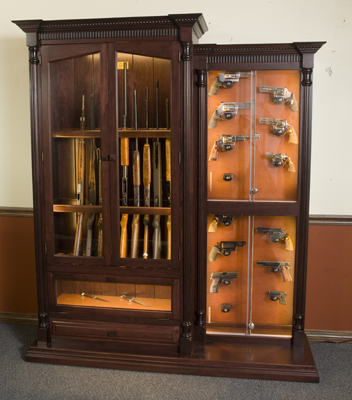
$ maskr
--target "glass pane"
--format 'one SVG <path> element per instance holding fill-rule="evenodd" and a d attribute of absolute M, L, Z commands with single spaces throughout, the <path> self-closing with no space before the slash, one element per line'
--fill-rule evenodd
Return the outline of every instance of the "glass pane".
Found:
<path fill-rule="evenodd" d="M 171 172 L 172 158 L 171 154 L 172 144 L 170 89 L 171 64 L 170 60 L 122 53 L 117 53 L 118 111 L 118 118 L 120 145 L 120 221 L 121 231 L 120 254 L 122 258 L 128 257 L 137 258 L 171 259 Z"/>
<path fill-rule="evenodd" d="M 297 185 L 299 122 L 300 71 L 296 70 L 271 71 L 211 71 L 208 75 L 209 88 L 208 107 L 208 200 L 286 201 L 297 201 Z"/>
<path fill-rule="evenodd" d="M 247 315 L 248 267 L 249 254 L 248 237 L 249 233 L 248 226 L 248 217 L 244 216 L 220 215 L 208 215 L 207 249 L 208 258 L 207 265 L 207 334 L 245 334 L 247 330 Z"/>
<path fill-rule="evenodd" d="M 54 215 L 55 254 L 61 254 L 97 256 L 98 252 L 93 243 L 98 240 L 98 229 L 102 247 L 102 199 L 101 140 L 100 94 L 101 78 L 100 53 L 50 63 L 50 86 L 51 134 L 53 197 L 53 211 L 62 213 Z M 88 247 L 84 248 L 84 243 L 88 243 Z M 75 236 L 80 239 L 75 241 Z M 96 227 L 99 221 L 99 229 Z M 102 255 L 102 250 L 98 253 Z"/>
<path fill-rule="evenodd" d="M 96 282 L 76 281 L 56 280 L 56 296 L 58 305 L 66 305 L 83 307 L 106 308 L 132 310 L 155 311 L 162 311 L 171 312 L 171 295 L 172 293 L 171 286 L 163 285 L 146 285 L 126 283 L 108 283 Z"/>
<path fill-rule="evenodd" d="M 103 222 L 102 213 L 85 213 L 80 211 L 76 213 L 71 212 L 58 212 L 61 210 L 61 206 L 54 206 L 54 219 L 55 243 L 55 255 L 58 256 L 68 255 L 73 256 L 88 256 L 103 257 Z"/>
<path fill-rule="evenodd" d="M 296 219 L 293 217 L 280 216 L 270 217 L 254 216 L 253 233 L 253 274 L 252 297 L 252 312 L 251 317 L 252 327 L 251 334 L 256 335 L 277 335 L 292 336 L 293 299 L 295 268 L 295 255 Z"/>

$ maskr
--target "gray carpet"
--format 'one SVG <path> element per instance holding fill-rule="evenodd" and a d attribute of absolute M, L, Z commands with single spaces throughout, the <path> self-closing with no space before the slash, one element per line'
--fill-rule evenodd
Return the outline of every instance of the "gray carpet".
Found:
<path fill-rule="evenodd" d="M 189 376 L 110 370 L 49 365 L 24 362 L 23 358 L 27 348 L 35 339 L 36 326 L 0 323 L 1 350 L 0 369 L 0 400 L 7 400 L 113 400 L 142 400 L 147 399 L 164 400 L 173 399 L 198 400 L 237 399 L 260 400 L 327 400 L 352 399 L 352 344 L 314 343 L 312 348 L 322 381 L 318 384 L 310 383 L 297 383 L 253 380 Z"/>

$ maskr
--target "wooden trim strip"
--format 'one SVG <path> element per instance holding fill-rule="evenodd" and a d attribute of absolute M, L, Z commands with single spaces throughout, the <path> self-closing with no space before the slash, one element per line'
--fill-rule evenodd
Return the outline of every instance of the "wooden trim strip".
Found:
<path fill-rule="evenodd" d="M 0 207 L 0 216 L 3 217 L 19 217 L 32 218 L 33 216 L 33 208 L 29 208 L 11 207 Z"/>
<path fill-rule="evenodd" d="M 309 218 L 309 224 L 314 225 L 352 225 L 352 216 L 348 215 L 310 215 Z"/>
<path fill-rule="evenodd" d="M 314 342 L 330 342 L 334 343 L 351 342 L 352 344 L 352 332 L 348 331 L 336 331 L 314 330 L 305 330 L 305 332 L 308 338 L 309 342 L 313 343 Z"/>
<path fill-rule="evenodd" d="M 30 314 L 14 313 L 0 312 L 0 322 L 7 323 L 15 323 L 22 324 L 37 325 L 38 323 L 38 316 L 35 314 Z"/>

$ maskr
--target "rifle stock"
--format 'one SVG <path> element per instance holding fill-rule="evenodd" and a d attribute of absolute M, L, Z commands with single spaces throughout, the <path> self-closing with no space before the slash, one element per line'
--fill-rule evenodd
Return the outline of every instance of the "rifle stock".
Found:
<path fill-rule="evenodd" d="M 120 224 L 121 228 L 120 239 L 120 257 L 122 258 L 126 258 L 127 256 L 127 228 L 128 218 L 128 214 L 122 214 Z"/>
<path fill-rule="evenodd" d="M 144 196 L 144 203 L 145 207 L 150 207 L 150 195 L 151 173 L 151 154 L 150 147 L 149 143 L 146 143 L 143 148 L 143 174 Z M 143 220 L 144 227 L 143 258 L 147 260 L 149 253 L 148 249 L 149 237 L 149 214 L 145 214 Z"/>
<path fill-rule="evenodd" d="M 167 201 L 168 207 L 171 207 L 171 141 L 169 138 L 165 140 L 165 147 L 166 169 L 166 183 Z M 167 230 L 167 259 L 170 260 L 171 258 L 171 215 L 168 215 L 166 224 Z"/>
<path fill-rule="evenodd" d="M 101 156 L 101 152 L 100 148 L 96 148 L 96 157 L 98 161 L 98 202 L 101 207 L 102 205 L 102 173 Z M 97 227 L 98 229 L 98 246 L 97 253 L 98 257 L 102 257 L 103 255 L 103 215 L 101 212 L 99 215 Z"/>

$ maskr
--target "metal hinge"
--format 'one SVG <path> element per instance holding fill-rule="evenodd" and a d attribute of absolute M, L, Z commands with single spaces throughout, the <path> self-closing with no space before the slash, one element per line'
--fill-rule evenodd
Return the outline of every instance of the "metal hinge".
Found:
<path fill-rule="evenodd" d="M 180 165 L 181 163 L 181 151 L 179 151 L 179 157 L 178 155 L 179 163 Z"/>
<path fill-rule="evenodd" d="M 181 58 L 181 53 L 179 50 L 178 55 L 178 60 L 180 64 Z"/>
<path fill-rule="evenodd" d="M 46 255 L 47 253 L 47 245 L 45 242 L 44 247 L 44 251 Z"/>
<path fill-rule="evenodd" d="M 41 155 L 41 160 L 43 164 L 44 161 L 44 153 L 42 150 Z"/>
<path fill-rule="evenodd" d="M 181 248 L 179 248 L 179 261 L 181 261 Z"/>
<path fill-rule="evenodd" d="M 43 64 L 42 63 L 42 58 L 40 52 L 38 55 L 39 65 Z"/>

